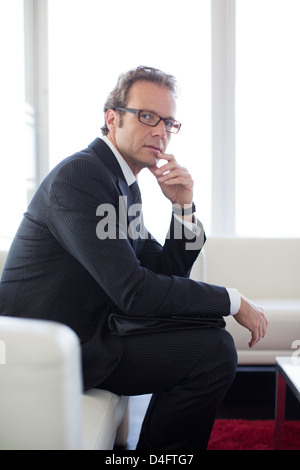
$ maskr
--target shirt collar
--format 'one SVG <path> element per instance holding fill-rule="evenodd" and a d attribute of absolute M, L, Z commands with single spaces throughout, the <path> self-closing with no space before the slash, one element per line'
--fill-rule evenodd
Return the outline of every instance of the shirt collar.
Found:
<path fill-rule="evenodd" d="M 129 186 L 135 182 L 136 178 L 131 169 L 125 160 L 119 152 L 114 146 L 107 136 L 101 136 L 101 139 L 107 144 L 114 154 L 120 166 L 123 173 L 125 179 L 128 185 Z"/>

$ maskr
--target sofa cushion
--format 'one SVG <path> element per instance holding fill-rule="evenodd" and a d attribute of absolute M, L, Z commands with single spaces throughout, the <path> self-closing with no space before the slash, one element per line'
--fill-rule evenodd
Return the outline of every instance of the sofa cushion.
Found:
<path fill-rule="evenodd" d="M 84 394 L 82 400 L 83 450 L 108 450 L 113 448 L 116 432 L 123 419 L 127 409 L 128 401 L 128 396 L 119 396 L 104 390 L 96 389 L 92 389 Z"/>
<path fill-rule="evenodd" d="M 6 354 L 4 364 L 0 365 L 0 449 L 23 450 L 49 450 L 54 449 L 68 450 L 81 448 L 81 430 L 80 426 L 82 381 L 81 376 L 79 341 L 74 332 L 64 325 L 46 321 L 5 317 L 0 317 L 0 339 L 5 346 Z"/>

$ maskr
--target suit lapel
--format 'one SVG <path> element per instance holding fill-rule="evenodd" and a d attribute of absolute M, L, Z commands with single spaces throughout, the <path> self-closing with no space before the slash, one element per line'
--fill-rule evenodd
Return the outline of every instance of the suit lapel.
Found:
<path fill-rule="evenodd" d="M 116 182 L 121 194 L 122 195 L 128 197 L 128 206 L 133 204 L 132 196 L 124 176 L 121 168 L 115 156 L 111 150 L 105 142 L 101 138 L 97 138 L 88 146 L 95 151 L 97 155 L 102 162 L 116 177 Z"/>
<path fill-rule="evenodd" d="M 134 216 L 129 216 L 128 211 L 129 207 L 134 204 L 133 198 L 128 185 L 126 181 L 121 168 L 115 156 L 111 150 L 103 140 L 97 137 L 88 147 L 93 149 L 101 161 L 110 171 L 114 177 L 118 188 L 120 192 L 120 196 L 126 197 L 128 199 L 123 199 L 118 205 L 122 204 L 121 210 L 119 206 L 119 208 L 122 212 L 126 209 L 127 225 L 128 228 L 130 224 L 135 218 Z M 129 236 L 128 238 L 135 251 L 139 250 L 138 249 L 139 240 L 136 239 Z M 126 203 L 127 207 L 124 207 Z"/>

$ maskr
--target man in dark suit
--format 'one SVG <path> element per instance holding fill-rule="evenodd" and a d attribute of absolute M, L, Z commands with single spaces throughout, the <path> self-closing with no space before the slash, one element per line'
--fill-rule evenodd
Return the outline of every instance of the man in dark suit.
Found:
<path fill-rule="evenodd" d="M 266 333 L 267 321 L 262 311 L 233 289 L 196 282 L 188 278 L 189 272 L 205 241 L 203 226 L 194 216 L 193 181 L 187 170 L 179 165 L 174 156 L 165 152 L 172 133 L 179 132 L 180 124 L 176 119 L 176 83 L 173 77 L 155 69 L 140 67 L 121 76 L 105 105 L 105 124 L 102 139 L 98 138 L 86 149 L 62 161 L 42 182 L 30 204 L 10 249 L 0 285 L 0 314 L 4 315 L 52 320 L 69 325 L 78 335 L 82 348 L 82 368 L 85 389 L 100 387 L 119 394 L 129 395 L 154 393 L 143 424 L 138 449 L 206 449 L 216 413 L 235 374 L 236 352 L 232 339 L 224 327 L 223 316 L 234 314 L 236 320 L 252 332 L 250 347 Z M 153 173 L 163 193 L 172 203 L 170 231 L 163 247 L 144 229 L 141 212 L 139 191 L 135 179 L 142 168 L 147 168 Z M 160 169 L 156 164 L 160 159 L 167 161 Z"/>

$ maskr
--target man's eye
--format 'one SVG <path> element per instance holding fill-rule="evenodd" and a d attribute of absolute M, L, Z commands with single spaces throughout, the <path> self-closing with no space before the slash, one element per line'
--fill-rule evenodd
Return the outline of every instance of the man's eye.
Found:
<path fill-rule="evenodd" d="M 142 113 L 140 117 L 144 120 L 147 121 L 152 121 L 154 120 L 154 116 L 152 114 L 148 113 Z"/>

